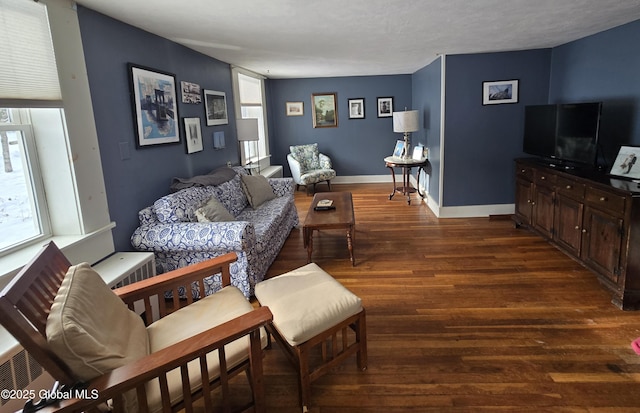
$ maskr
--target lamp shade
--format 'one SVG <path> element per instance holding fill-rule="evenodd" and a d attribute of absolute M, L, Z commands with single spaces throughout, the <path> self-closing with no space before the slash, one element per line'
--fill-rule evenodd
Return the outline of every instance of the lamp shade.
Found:
<path fill-rule="evenodd" d="M 401 133 L 414 132 L 419 130 L 419 116 L 417 110 L 412 110 L 410 111 L 393 112 L 393 131 L 397 133 Z"/>
<path fill-rule="evenodd" d="M 254 118 L 248 118 L 246 119 L 236 119 L 237 137 L 239 141 L 259 141 L 258 123 L 258 119 Z"/>

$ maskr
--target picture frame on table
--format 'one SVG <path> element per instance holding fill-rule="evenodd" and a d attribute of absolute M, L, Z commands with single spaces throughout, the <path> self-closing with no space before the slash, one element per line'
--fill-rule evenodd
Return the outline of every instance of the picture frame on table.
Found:
<path fill-rule="evenodd" d="M 177 104 L 178 100 L 175 75 L 170 73 L 134 64 L 128 63 L 129 78 L 133 112 L 134 126 L 136 133 L 136 146 L 139 148 L 162 144 L 180 143 L 180 127 Z"/>
<path fill-rule="evenodd" d="M 201 127 L 201 122 L 199 117 L 193 117 L 191 118 L 183 118 L 185 131 L 185 139 L 187 147 L 187 153 L 189 154 L 201 151 L 203 150 L 203 141 Z"/>
<path fill-rule="evenodd" d="M 621 146 L 617 156 L 610 171 L 610 175 L 633 180 L 640 180 L 640 147 L 626 146 Z"/>
<path fill-rule="evenodd" d="M 313 123 L 313 128 L 338 127 L 337 94 L 338 93 L 333 92 L 331 93 L 312 93 Z"/>
<path fill-rule="evenodd" d="M 365 102 L 364 98 L 353 98 L 349 99 L 348 98 L 349 119 L 365 119 Z"/>
<path fill-rule="evenodd" d="M 425 150 L 424 146 L 420 145 L 416 145 L 413 150 L 412 155 L 412 159 L 417 161 L 421 161 L 425 159 L 426 158 L 425 154 Z"/>
<path fill-rule="evenodd" d="M 519 80 L 504 80 L 502 81 L 493 81 L 483 82 L 483 105 L 489 105 L 513 103 L 518 103 L 519 99 Z"/>
<path fill-rule="evenodd" d="M 228 124 L 227 104 L 225 92 L 209 90 L 204 90 L 205 112 L 207 126 L 223 125 Z"/>
<path fill-rule="evenodd" d="M 397 140 L 394 149 L 392 157 L 402 158 L 405 154 L 405 147 L 404 140 Z"/>
<path fill-rule="evenodd" d="M 286 116 L 303 116 L 304 114 L 304 106 L 302 101 L 294 101 L 292 102 L 286 102 Z"/>
<path fill-rule="evenodd" d="M 388 117 L 392 117 L 393 113 L 393 97 L 377 97 L 377 117 L 379 118 Z"/>

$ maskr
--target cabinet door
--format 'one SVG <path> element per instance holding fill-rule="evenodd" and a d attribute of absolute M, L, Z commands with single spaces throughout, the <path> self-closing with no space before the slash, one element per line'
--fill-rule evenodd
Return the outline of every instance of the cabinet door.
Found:
<path fill-rule="evenodd" d="M 623 220 L 607 213 L 587 206 L 585 209 L 583 230 L 582 247 L 582 258 L 584 263 L 617 284 L 620 271 L 620 257 L 623 235 Z"/>
<path fill-rule="evenodd" d="M 532 221 L 532 183 L 533 182 L 518 178 L 516 181 L 516 191 L 515 214 L 520 223 L 530 225 Z"/>
<path fill-rule="evenodd" d="M 551 187 L 536 185 L 533 190 L 534 197 L 533 208 L 533 227 L 539 231 L 548 238 L 552 238 L 554 221 L 554 192 Z"/>
<path fill-rule="evenodd" d="M 577 256 L 580 255 L 582 232 L 581 233 L 584 207 L 583 203 L 557 193 L 556 200 L 555 223 L 554 239 L 560 246 Z"/>

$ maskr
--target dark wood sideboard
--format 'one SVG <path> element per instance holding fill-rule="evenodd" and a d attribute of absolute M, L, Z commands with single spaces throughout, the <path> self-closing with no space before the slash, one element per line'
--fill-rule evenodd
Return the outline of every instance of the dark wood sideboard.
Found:
<path fill-rule="evenodd" d="M 612 303 L 622 310 L 640 310 L 640 185 L 634 182 L 614 178 L 603 172 L 589 169 L 566 169 L 561 166 L 555 166 L 540 159 L 516 159 L 516 194 L 514 219 L 517 226 L 525 226 L 544 237 L 551 243 L 595 273 L 601 283 L 613 293 Z"/>

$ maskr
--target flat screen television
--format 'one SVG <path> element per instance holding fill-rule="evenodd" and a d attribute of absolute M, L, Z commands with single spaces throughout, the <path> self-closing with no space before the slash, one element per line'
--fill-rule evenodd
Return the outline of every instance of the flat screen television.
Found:
<path fill-rule="evenodd" d="M 597 156 L 598 139 L 602 102 L 538 105 L 526 106 L 524 128 L 523 151 L 528 154 L 543 157 L 564 165 L 569 166 L 577 164 L 581 165 L 596 166 Z"/>

